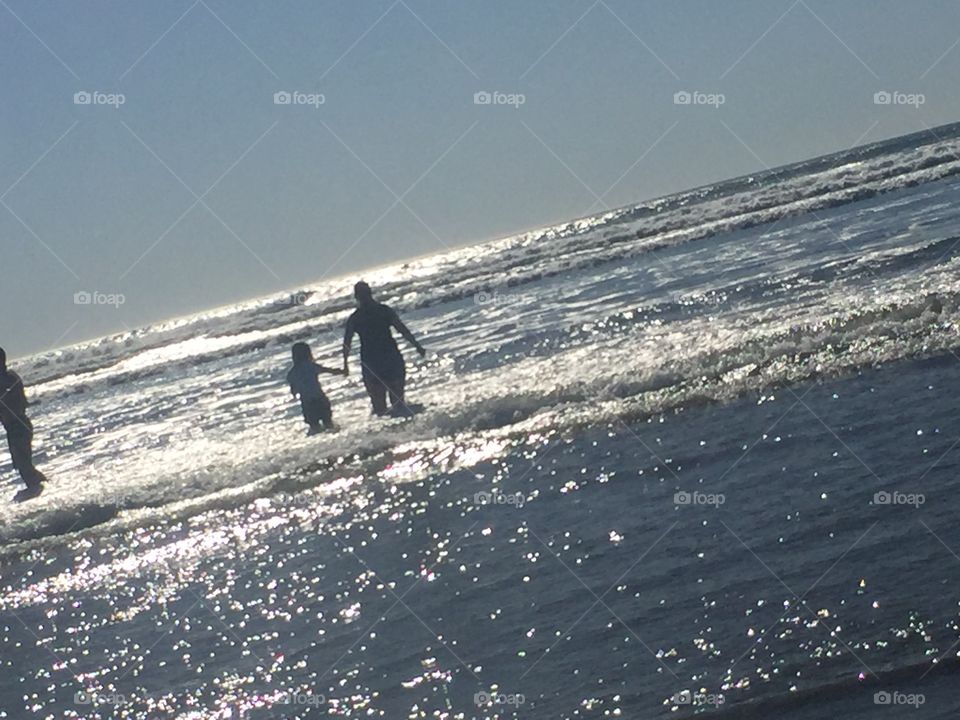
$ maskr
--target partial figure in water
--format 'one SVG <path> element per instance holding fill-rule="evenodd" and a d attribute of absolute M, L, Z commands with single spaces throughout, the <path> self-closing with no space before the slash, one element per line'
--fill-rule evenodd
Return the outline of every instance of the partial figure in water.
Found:
<path fill-rule="evenodd" d="M 292 347 L 293 368 L 287 373 L 287 381 L 294 397 L 299 398 L 304 421 L 308 424 L 311 434 L 326 430 L 333 430 L 332 407 L 328 398 L 323 391 L 318 378 L 319 373 L 339 375 L 347 374 L 343 370 L 321 366 L 314 361 L 310 347 L 305 342 L 297 342 Z"/>
<path fill-rule="evenodd" d="M 405 403 L 405 385 L 406 373 L 405 362 L 391 331 L 395 328 L 417 351 L 422 358 L 426 351 L 392 308 L 375 300 L 368 284 L 360 280 L 354 287 L 354 294 L 358 307 L 347 321 L 343 342 L 344 372 L 348 373 L 348 360 L 354 333 L 360 336 L 362 376 L 364 384 L 371 401 L 374 414 L 383 415 L 387 413 L 387 396 L 390 401 L 390 413 L 396 415 L 410 415 L 410 410 Z"/>
<path fill-rule="evenodd" d="M 13 465 L 26 485 L 26 489 L 19 491 L 13 500 L 20 502 L 33 498 L 41 494 L 46 478 L 33 464 L 32 442 L 33 438 L 33 427 L 26 413 L 29 403 L 26 397 L 23 383 L 19 375 L 7 368 L 5 351 L 0 347 L 0 421 L 5 431 Z"/>

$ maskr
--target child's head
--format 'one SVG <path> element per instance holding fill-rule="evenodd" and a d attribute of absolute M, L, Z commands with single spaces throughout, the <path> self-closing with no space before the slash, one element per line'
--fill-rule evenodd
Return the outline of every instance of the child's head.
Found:
<path fill-rule="evenodd" d="M 292 347 L 292 356 L 294 364 L 299 364 L 305 362 L 309 362 L 313 359 L 311 350 L 308 344 L 304 342 L 297 342 Z"/>

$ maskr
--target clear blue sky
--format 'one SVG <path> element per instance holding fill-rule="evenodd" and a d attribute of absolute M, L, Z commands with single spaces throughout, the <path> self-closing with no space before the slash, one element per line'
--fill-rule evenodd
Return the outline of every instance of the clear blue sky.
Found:
<path fill-rule="evenodd" d="M 0 0 L 0 342 L 13 357 L 381 264 L 550 223 L 960 119 L 960 3 L 953 0 L 529 0 L 270 0 L 130 1 Z M 923 106 L 877 106 L 873 94 L 882 90 L 924 94 Z M 74 294 L 83 290 L 125 295 L 122 307 L 75 305 Z M 722 107 L 674 104 L 674 92 L 723 93 Z M 524 105 L 476 105 L 478 91 L 524 94 Z M 277 91 L 323 94 L 323 105 L 276 105 Z M 124 104 L 74 104 L 75 92 L 123 93 Z"/>

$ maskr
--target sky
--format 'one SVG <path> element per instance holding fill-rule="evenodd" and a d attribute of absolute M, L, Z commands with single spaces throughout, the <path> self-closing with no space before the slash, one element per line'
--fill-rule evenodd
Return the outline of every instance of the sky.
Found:
<path fill-rule="evenodd" d="M 0 345 L 15 357 L 310 283 L 417 256 L 507 235 L 803 159 L 960 120 L 960 3 L 953 0 L 487 0 L 122 0 L 0 0 Z M 877 92 L 899 93 L 900 102 L 876 104 Z"/>

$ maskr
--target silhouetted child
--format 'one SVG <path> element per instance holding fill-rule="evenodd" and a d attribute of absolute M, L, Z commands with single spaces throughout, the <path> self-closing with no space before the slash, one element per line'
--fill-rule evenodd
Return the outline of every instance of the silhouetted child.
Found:
<path fill-rule="evenodd" d="M 331 403 L 323 391 L 318 379 L 318 374 L 325 373 L 340 375 L 344 374 L 343 370 L 324 367 L 314 361 L 310 347 L 305 342 L 297 342 L 292 347 L 293 368 L 288 372 L 287 378 L 292 394 L 300 400 L 304 421 L 309 425 L 311 434 L 326 429 L 333 429 L 332 412 Z"/>

